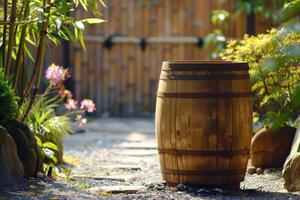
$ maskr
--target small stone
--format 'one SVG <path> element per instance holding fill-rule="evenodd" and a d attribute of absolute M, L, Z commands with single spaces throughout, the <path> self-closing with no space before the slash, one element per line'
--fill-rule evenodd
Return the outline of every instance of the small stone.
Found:
<path fill-rule="evenodd" d="M 36 175 L 37 178 L 42 179 L 44 176 L 45 175 L 41 172 L 38 172 Z"/>
<path fill-rule="evenodd" d="M 103 192 L 115 194 L 123 193 L 126 194 L 130 194 L 135 193 L 141 190 L 145 189 L 145 187 L 143 186 L 130 186 L 118 185 L 116 186 L 99 186 L 93 187 L 88 189 L 90 193 L 97 194 Z"/>
<path fill-rule="evenodd" d="M 191 197 L 196 197 L 197 195 L 197 194 L 193 192 L 191 193 L 190 194 Z"/>
<path fill-rule="evenodd" d="M 187 191 L 189 192 L 193 191 L 193 187 L 189 185 L 183 184 L 178 184 L 176 187 L 178 191 Z"/>
<path fill-rule="evenodd" d="M 223 193 L 223 190 L 219 188 L 215 188 L 212 190 L 218 193 Z"/>
<path fill-rule="evenodd" d="M 185 190 L 185 185 L 183 184 L 179 184 L 176 186 L 177 190 L 181 191 Z"/>
<path fill-rule="evenodd" d="M 263 169 L 261 168 L 257 168 L 256 171 L 257 174 L 263 174 Z"/>
<path fill-rule="evenodd" d="M 269 169 L 265 169 L 263 173 L 264 174 L 270 174 L 271 172 L 271 170 Z"/>
<path fill-rule="evenodd" d="M 38 187 L 33 185 L 31 185 L 27 188 L 30 190 L 38 190 Z"/>
<path fill-rule="evenodd" d="M 256 167 L 252 166 L 248 168 L 247 171 L 250 175 L 251 173 L 251 175 L 256 173 Z"/>
<path fill-rule="evenodd" d="M 197 193 L 206 194 L 210 192 L 208 190 L 204 188 L 199 188 L 201 189 L 197 190 Z"/>

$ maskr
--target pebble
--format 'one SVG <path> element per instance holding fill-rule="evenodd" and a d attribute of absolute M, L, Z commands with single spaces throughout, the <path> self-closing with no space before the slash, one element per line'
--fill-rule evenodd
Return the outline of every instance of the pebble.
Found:
<path fill-rule="evenodd" d="M 263 169 L 258 167 L 256 170 L 256 173 L 259 174 L 263 174 L 264 170 Z"/>
<path fill-rule="evenodd" d="M 207 190 L 203 188 L 199 188 L 201 189 L 197 190 L 197 193 L 200 193 L 207 192 Z"/>
<path fill-rule="evenodd" d="M 265 169 L 263 173 L 264 174 L 270 174 L 271 172 L 271 170 L 269 169 Z"/>
<path fill-rule="evenodd" d="M 39 171 L 36 175 L 36 177 L 40 179 L 44 178 L 44 174 L 40 172 Z"/>
<path fill-rule="evenodd" d="M 248 168 L 247 171 L 250 175 L 251 173 L 251 175 L 256 173 L 256 167 L 252 166 Z"/>
<path fill-rule="evenodd" d="M 176 187 L 178 191 L 189 191 L 193 189 L 191 186 L 183 184 L 178 184 Z"/>
<path fill-rule="evenodd" d="M 219 193 L 223 193 L 223 190 L 219 188 L 215 188 L 212 190 Z"/>
<path fill-rule="evenodd" d="M 99 186 L 93 187 L 88 189 L 89 192 L 96 194 L 100 192 L 103 192 L 115 194 L 122 193 L 128 194 L 135 193 L 144 189 L 146 188 L 143 186 L 136 186 L 130 185 L 132 186 L 122 185 L 113 185 L 111 186 Z"/>

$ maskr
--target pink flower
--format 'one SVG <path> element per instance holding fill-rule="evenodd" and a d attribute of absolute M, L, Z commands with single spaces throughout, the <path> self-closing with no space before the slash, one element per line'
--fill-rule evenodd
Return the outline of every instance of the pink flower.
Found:
<path fill-rule="evenodd" d="M 85 125 L 86 125 L 87 121 L 87 119 L 86 118 L 82 118 L 82 115 L 77 115 L 76 117 L 76 121 L 79 126 L 82 127 Z"/>
<path fill-rule="evenodd" d="M 55 86 L 60 84 L 64 81 L 69 77 L 69 71 L 68 69 L 64 69 L 63 67 L 52 64 L 46 70 L 45 75 L 46 79 L 48 79 L 49 80 L 51 85 Z"/>
<path fill-rule="evenodd" d="M 77 107 L 78 102 L 73 99 L 68 99 L 67 104 L 66 102 L 65 107 L 67 110 L 76 109 Z"/>
<path fill-rule="evenodd" d="M 96 109 L 95 105 L 93 101 L 89 99 L 84 99 L 81 103 L 80 109 L 86 109 L 88 113 L 89 112 L 91 113 L 94 112 Z"/>
<path fill-rule="evenodd" d="M 62 88 L 61 92 L 60 90 L 59 93 L 62 98 L 66 97 L 68 100 L 72 98 L 73 95 L 72 94 L 70 90 L 64 89 Z"/>

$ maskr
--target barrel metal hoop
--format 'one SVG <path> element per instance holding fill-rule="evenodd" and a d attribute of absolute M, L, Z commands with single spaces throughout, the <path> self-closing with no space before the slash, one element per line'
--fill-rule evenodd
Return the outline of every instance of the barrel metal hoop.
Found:
<path fill-rule="evenodd" d="M 249 97 L 253 94 L 250 92 L 238 92 L 220 93 L 208 93 L 204 92 L 200 93 L 201 92 L 195 93 L 174 93 L 162 92 L 158 92 L 157 95 L 157 97 L 166 98 L 189 98 L 193 99 L 198 98 L 232 98 L 245 97 Z"/>
<path fill-rule="evenodd" d="M 246 169 L 228 170 L 186 170 L 174 169 L 176 170 L 170 169 L 161 169 L 162 173 L 166 174 L 179 175 L 188 175 L 195 176 L 193 175 L 208 176 L 224 176 L 237 175 L 241 175 L 245 174 L 246 170 Z"/>
<path fill-rule="evenodd" d="M 249 78 L 249 74 L 210 74 L 208 75 L 162 75 L 160 76 L 160 80 L 248 80 Z"/>
<path fill-rule="evenodd" d="M 245 155 L 249 155 L 249 149 L 240 150 L 222 151 L 209 151 L 191 150 L 182 150 L 170 149 L 166 149 L 158 148 L 158 152 L 161 153 L 177 155 L 188 155 L 205 156 L 232 156 Z"/>
<path fill-rule="evenodd" d="M 216 65 L 210 64 L 205 64 L 189 63 L 183 64 L 185 63 L 180 64 L 176 63 L 176 64 L 169 63 L 168 65 L 163 65 L 162 70 L 167 71 L 240 71 L 249 70 L 249 66 L 248 65 L 244 63 L 226 64 L 214 64 Z"/>

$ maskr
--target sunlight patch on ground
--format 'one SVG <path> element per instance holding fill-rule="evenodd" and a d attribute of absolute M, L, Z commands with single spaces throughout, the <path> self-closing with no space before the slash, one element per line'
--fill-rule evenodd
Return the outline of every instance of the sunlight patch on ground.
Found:
<path fill-rule="evenodd" d="M 79 165 L 83 163 L 79 160 L 79 158 L 69 156 L 65 155 L 63 157 L 64 162 L 67 164 L 71 165 L 75 167 L 79 166 Z"/>

